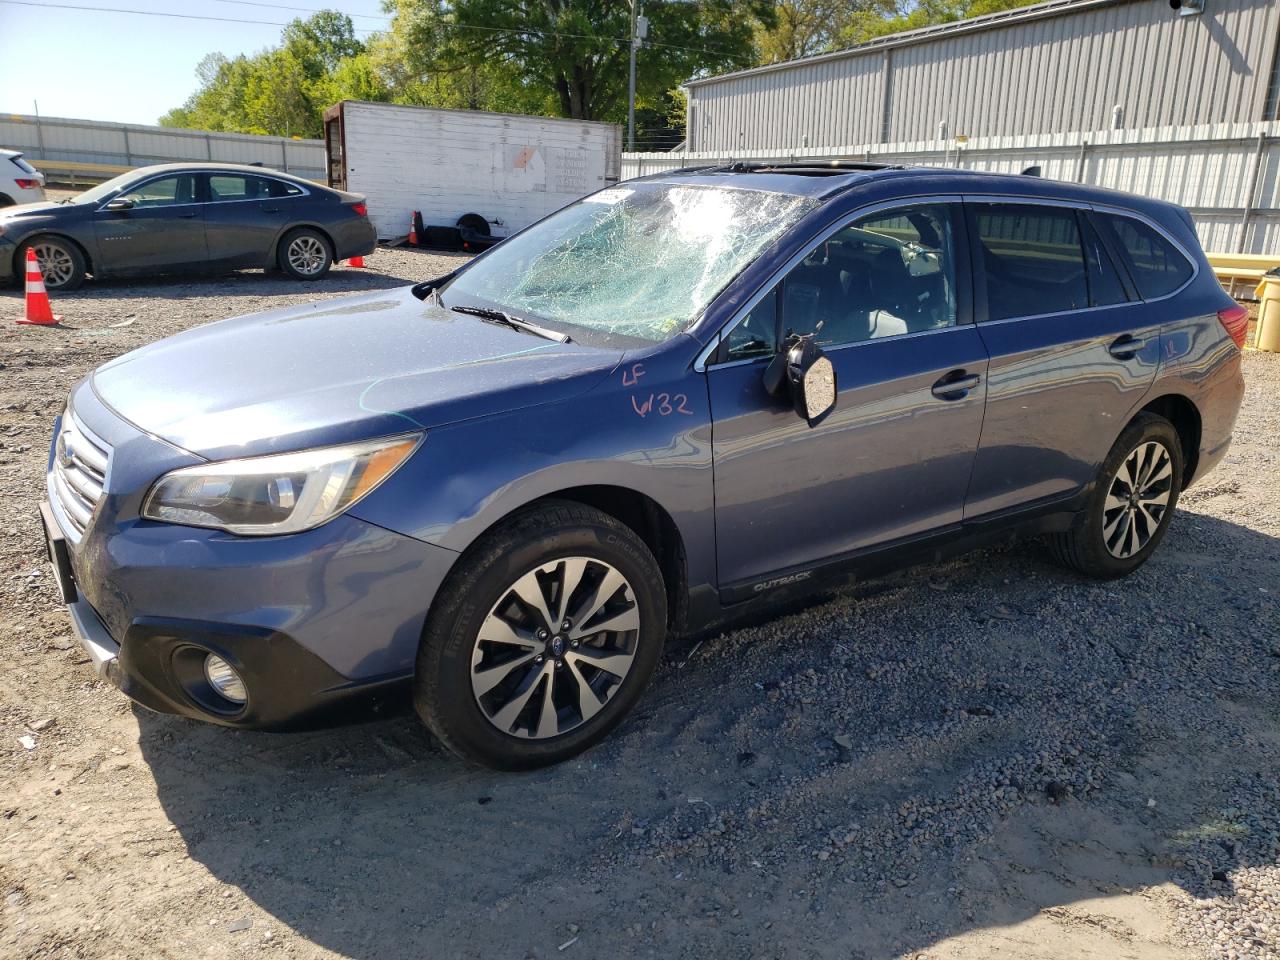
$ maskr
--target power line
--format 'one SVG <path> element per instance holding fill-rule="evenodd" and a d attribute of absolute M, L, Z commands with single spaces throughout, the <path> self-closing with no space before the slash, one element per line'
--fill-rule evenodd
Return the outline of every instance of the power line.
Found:
<path fill-rule="evenodd" d="M 349 17 L 378 20 L 386 22 L 393 20 L 393 18 L 385 15 L 380 15 L 357 13 L 347 13 L 343 11 L 338 11 L 331 7 L 321 8 L 292 6 L 280 4 L 261 2 L 257 0 L 215 0 L 217 2 L 262 8 L 286 10 L 296 12 L 318 13 L 323 12 L 337 12 Z"/>

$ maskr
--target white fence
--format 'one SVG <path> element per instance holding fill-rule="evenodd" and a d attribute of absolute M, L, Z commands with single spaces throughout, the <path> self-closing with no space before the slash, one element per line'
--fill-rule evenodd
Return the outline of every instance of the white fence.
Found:
<path fill-rule="evenodd" d="M 622 174 L 624 180 L 674 169 L 746 161 L 783 162 L 840 158 L 920 165 L 946 166 L 1002 173 L 1019 173 L 1031 166 L 1040 165 L 1043 177 L 1116 189 L 1175 202 L 1190 210 L 1206 250 L 1280 256 L 1280 121 L 1260 123 L 974 139 L 962 144 L 942 141 L 852 146 L 838 151 L 806 149 L 763 155 L 744 151 L 708 153 L 623 153 Z"/>
<path fill-rule="evenodd" d="M 188 130 L 173 128 L 22 115 L 0 115 L 0 147 L 19 150 L 30 160 L 76 164 L 99 164 L 130 167 L 169 162 L 206 161 L 261 164 L 308 179 L 323 181 L 325 177 L 324 145 L 321 140 L 296 140 L 289 138 Z"/>

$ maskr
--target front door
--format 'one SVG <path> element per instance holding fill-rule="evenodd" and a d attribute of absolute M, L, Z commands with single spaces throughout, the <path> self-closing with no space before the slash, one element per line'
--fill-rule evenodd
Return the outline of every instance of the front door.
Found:
<path fill-rule="evenodd" d="M 932 201 L 871 212 L 834 231 L 791 268 L 723 338 L 707 369 L 712 412 L 718 566 L 721 589 L 753 589 L 794 570 L 959 523 L 982 423 L 987 357 L 980 337 L 970 321 L 970 283 L 960 204 Z M 811 429 L 786 399 L 767 395 L 761 377 L 780 341 L 789 333 L 814 334 L 836 369 L 839 392 L 835 411 Z"/>
<path fill-rule="evenodd" d="M 197 174 L 183 173 L 148 180 L 113 199 L 129 201 L 134 205 L 128 210 L 112 211 L 101 208 L 95 213 L 95 226 L 101 266 L 109 273 L 142 273 L 199 267 L 207 260 L 203 204 L 198 202 Z"/>
<path fill-rule="evenodd" d="M 1071 496 L 1091 480 L 1137 404 L 1152 384 L 1159 361 L 1159 316 L 1133 296 L 1131 278 L 1114 263 L 1088 212 L 1065 206 L 1012 203 L 968 203 L 978 281 L 980 333 L 990 355 L 986 416 L 965 515 L 975 517 Z"/>

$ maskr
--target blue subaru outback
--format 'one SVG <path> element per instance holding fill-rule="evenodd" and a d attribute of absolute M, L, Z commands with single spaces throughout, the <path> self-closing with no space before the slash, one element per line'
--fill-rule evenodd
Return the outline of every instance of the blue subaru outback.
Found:
<path fill-rule="evenodd" d="M 236 727 L 282 727 L 343 701 L 408 684 L 426 726 L 459 755 L 497 768 L 529 768 L 569 758 L 605 735 L 637 703 L 670 634 L 698 630 L 825 581 L 927 559 L 1013 533 L 1044 535 L 1058 560 L 1092 577 L 1122 577 L 1146 561 L 1166 533 L 1181 491 L 1223 458 L 1243 392 L 1240 355 L 1247 317 L 1214 280 L 1186 211 L 1164 203 L 1041 179 L 839 163 L 731 166 L 674 172 L 610 187 L 548 217 L 445 277 L 408 288 L 289 308 L 203 326 L 111 361 L 78 385 L 56 427 L 43 513 L 52 560 L 78 635 L 98 671 L 145 707 Z"/>

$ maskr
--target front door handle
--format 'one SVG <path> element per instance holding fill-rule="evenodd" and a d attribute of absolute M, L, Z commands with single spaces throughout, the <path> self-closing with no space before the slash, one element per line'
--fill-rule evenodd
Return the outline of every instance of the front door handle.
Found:
<path fill-rule="evenodd" d="M 972 389 L 979 385 L 981 378 L 978 374 L 968 374 L 961 368 L 950 372 L 936 382 L 932 388 L 932 394 L 939 399 L 950 401 L 964 399 Z"/>
<path fill-rule="evenodd" d="M 193 211 L 188 213 L 181 213 L 176 215 L 177 218 L 182 219 L 191 219 L 195 218 L 199 215 Z"/>
<path fill-rule="evenodd" d="M 277 206 L 271 207 L 264 207 L 262 212 L 269 213 L 276 213 L 280 212 L 281 208 Z"/>
<path fill-rule="evenodd" d="M 1108 348 L 1110 354 L 1117 359 L 1124 360 L 1132 359 L 1145 345 L 1146 339 L 1125 334 L 1111 343 Z"/>

